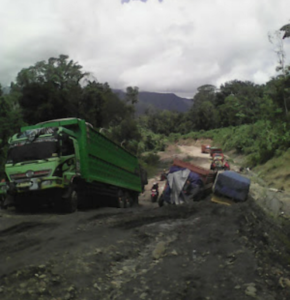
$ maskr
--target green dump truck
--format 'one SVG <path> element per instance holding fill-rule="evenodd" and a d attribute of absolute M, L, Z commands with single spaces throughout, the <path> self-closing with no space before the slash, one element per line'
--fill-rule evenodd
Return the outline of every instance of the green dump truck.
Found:
<path fill-rule="evenodd" d="M 136 157 L 97 131 L 88 123 L 83 120 L 74 118 L 47 121 L 31 126 L 22 127 L 20 132 L 9 139 L 9 147 L 5 169 L 8 195 L 12 196 L 15 207 L 21 209 L 42 204 L 51 204 L 63 212 L 73 212 L 79 207 L 86 207 L 98 205 L 128 207 L 138 202 L 138 196 L 147 182 L 146 173 L 140 166 Z"/>

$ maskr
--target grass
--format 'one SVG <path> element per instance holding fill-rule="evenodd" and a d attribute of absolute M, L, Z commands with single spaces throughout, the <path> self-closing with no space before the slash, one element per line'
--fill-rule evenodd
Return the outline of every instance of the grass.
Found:
<path fill-rule="evenodd" d="M 290 191 L 290 149 L 287 150 L 289 151 L 284 152 L 281 156 L 272 158 L 264 164 L 258 166 L 254 168 L 254 172 L 258 173 L 260 177 L 264 180 L 270 185 L 276 188 L 281 189 L 283 188 L 286 191 Z"/>

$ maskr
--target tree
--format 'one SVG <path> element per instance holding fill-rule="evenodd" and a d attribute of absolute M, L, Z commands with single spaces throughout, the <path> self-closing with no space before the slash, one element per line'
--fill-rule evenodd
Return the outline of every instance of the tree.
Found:
<path fill-rule="evenodd" d="M 130 86 L 126 88 L 125 100 L 133 105 L 137 103 L 138 102 L 139 88 L 137 87 L 132 87 Z"/>
<path fill-rule="evenodd" d="M 23 111 L 25 121 L 29 123 L 35 123 L 49 119 L 69 117 L 80 117 L 80 107 L 82 92 L 82 88 L 80 84 L 81 80 L 85 78 L 88 74 L 87 72 L 82 72 L 82 66 L 72 60 L 69 60 L 67 55 L 61 55 L 57 58 L 49 58 L 47 62 L 43 61 L 38 62 L 33 66 L 22 70 L 17 74 L 16 83 L 11 84 L 12 91 L 17 91 L 22 94 L 19 100 L 20 105 Z"/>
<path fill-rule="evenodd" d="M 234 95 L 233 94 L 226 97 L 225 102 L 225 103 L 220 106 L 219 107 L 219 112 L 221 120 L 221 124 L 223 127 L 240 125 L 243 124 L 242 119 L 246 117 L 244 113 L 241 105 L 238 98 Z"/>
<path fill-rule="evenodd" d="M 289 101 L 289 91 L 288 87 L 290 87 L 290 79 L 288 75 L 286 78 L 282 75 L 278 75 L 278 76 L 272 78 L 267 82 L 265 86 L 265 90 L 264 95 L 270 97 L 273 101 L 273 102 L 277 107 L 283 114 L 280 113 L 280 118 L 285 118 L 285 111 L 285 105 L 287 108 Z"/>
<path fill-rule="evenodd" d="M 36 63 L 35 65 L 20 71 L 17 76 L 16 81 L 17 86 L 21 89 L 26 86 L 32 83 L 37 83 L 42 84 L 47 82 L 51 83 L 53 87 L 61 90 L 70 88 L 72 84 L 73 85 L 79 85 L 82 79 L 83 79 L 90 74 L 87 72 L 82 72 L 82 66 L 72 60 L 69 60 L 69 56 L 65 55 L 59 55 L 59 57 L 57 58 L 52 57 L 47 60 L 49 61 L 41 61 Z"/>
<path fill-rule="evenodd" d="M 263 86 L 257 85 L 252 82 L 248 81 L 233 80 L 221 85 L 219 92 L 216 95 L 215 105 L 217 110 L 219 111 L 222 123 L 222 126 L 227 126 L 226 123 L 233 125 L 253 123 L 259 119 L 260 113 L 259 107 L 261 102 L 263 98 L 263 94 L 264 90 Z M 235 112 L 233 116 L 231 114 L 231 121 L 226 121 L 225 114 L 227 110 L 232 113 Z M 235 106 L 232 107 L 230 103 Z"/>
<path fill-rule="evenodd" d="M 138 148 L 138 143 L 141 139 L 141 135 L 138 128 L 137 123 L 134 119 L 128 118 L 123 120 L 122 120 L 119 125 L 114 127 L 111 131 L 110 137 L 117 143 L 132 153 L 137 154 Z"/>
<path fill-rule="evenodd" d="M 104 106 L 106 99 L 106 94 L 112 91 L 111 90 L 108 84 L 102 84 L 95 81 L 91 82 L 89 81 L 87 85 L 83 89 L 81 103 L 81 113 L 85 118 L 89 122 L 94 126 L 99 128 L 105 126 L 104 121 Z"/>
<path fill-rule="evenodd" d="M 282 39 L 281 33 L 280 31 L 276 31 L 272 34 L 268 34 L 269 41 L 276 46 L 275 52 L 277 56 L 278 60 L 278 64 L 276 68 L 276 72 L 281 72 L 283 78 L 285 82 L 287 80 L 289 68 L 285 69 L 285 57 L 286 57 L 283 45 L 283 39 L 287 32 L 287 34 L 286 38 L 288 35 L 288 31 L 286 31 Z M 287 95 L 287 89 L 286 91 L 284 87 L 283 92 L 283 98 L 285 115 L 287 116 L 288 114 L 288 106 L 287 102 L 288 102 L 289 95 Z M 288 28 L 286 24 L 284 29 Z"/>
<path fill-rule="evenodd" d="M 19 108 L 20 107 L 14 108 L 13 103 L 10 95 L 2 95 L 0 98 L 0 175 L 3 176 L 4 165 L 6 157 L 7 149 L 7 144 L 8 140 L 14 133 L 19 132 L 20 127 L 25 125 L 22 119 L 21 112 Z"/>
<path fill-rule="evenodd" d="M 210 129 L 215 128 L 216 123 L 216 119 L 215 104 L 214 106 L 216 95 L 216 87 L 213 85 L 207 84 L 201 86 L 197 88 L 197 92 L 193 98 L 193 104 L 189 112 L 189 115 L 192 120 L 194 129 L 198 130 L 202 129 L 206 130 Z"/>
<path fill-rule="evenodd" d="M 284 32 L 284 34 L 282 38 L 283 39 L 290 37 L 290 24 L 287 24 L 283 26 L 280 28 L 281 29 L 279 30 Z"/>

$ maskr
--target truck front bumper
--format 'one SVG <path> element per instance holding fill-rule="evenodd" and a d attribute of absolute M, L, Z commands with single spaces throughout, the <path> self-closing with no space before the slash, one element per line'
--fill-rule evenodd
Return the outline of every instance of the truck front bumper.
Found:
<path fill-rule="evenodd" d="M 31 191 L 38 191 L 48 189 L 61 188 L 65 188 L 62 178 L 56 177 L 51 177 L 49 178 L 32 178 L 21 180 L 13 181 L 8 183 L 8 192 L 11 194 L 26 192 Z"/>

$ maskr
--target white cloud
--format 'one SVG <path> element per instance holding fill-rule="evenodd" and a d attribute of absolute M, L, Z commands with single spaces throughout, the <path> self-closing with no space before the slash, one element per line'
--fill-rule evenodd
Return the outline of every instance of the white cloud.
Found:
<path fill-rule="evenodd" d="M 122 0 L 74 0 L 41 0 L 2 0 L 0 18 L 0 82 L 6 84 L 15 79 L 18 71 L 35 63 L 40 60 L 46 60 L 50 57 L 65 54 L 82 65 L 85 71 L 91 71 L 100 82 L 108 82 L 112 88 L 124 88 L 129 85 L 136 86 L 141 90 L 178 93 L 191 98 L 198 86 L 208 83 L 219 85 L 232 79 L 247 80 L 262 84 L 275 74 L 276 59 L 273 47 L 268 41 L 267 33 L 278 29 L 289 21 L 288 0 L 246 0 L 242 1 L 222 0 L 164 0 L 130 1 L 122 4 Z M 285 52 L 290 53 L 290 39 L 285 41 Z"/>

